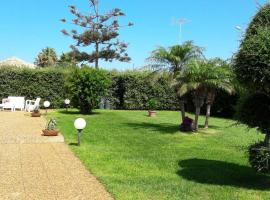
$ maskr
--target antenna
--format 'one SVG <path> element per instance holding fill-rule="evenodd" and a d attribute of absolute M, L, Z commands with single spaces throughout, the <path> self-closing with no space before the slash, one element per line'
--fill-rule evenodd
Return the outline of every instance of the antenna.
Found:
<path fill-rule="evenodd" d="M 184 18 L 180 18 L 180 19 L 173 18 L 173 23 L 174 25 L 178 25 L 180 29 L 179 30 L 179 41 L 181 45 L 182 43 L 182 26 L 187 23 L 190 22 L 190 21 Z"/>

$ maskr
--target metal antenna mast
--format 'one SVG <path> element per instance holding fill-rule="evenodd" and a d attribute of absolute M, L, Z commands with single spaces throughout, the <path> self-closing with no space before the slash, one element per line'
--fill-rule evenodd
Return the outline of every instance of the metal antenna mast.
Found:
<path fill-rule="evenodd" d="M 181 19 L 173 19 L 173 22 L 174 24 L 179 26 L 179 41 L 181 45 L 182 43 L 182 26 L 187 23 L 191 21 L 188 20 L 183 18 Z"/>

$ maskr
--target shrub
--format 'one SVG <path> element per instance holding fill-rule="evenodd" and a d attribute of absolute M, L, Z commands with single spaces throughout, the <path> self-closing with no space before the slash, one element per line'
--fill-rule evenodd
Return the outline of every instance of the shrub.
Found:
<path fill-rule="evenodd" d="M 136 110 L 144 110 L 148 109 L 148 103 L 150 99 L 154 99 L 158 101 L 157 110 L 180 110 L 180 100 L 177 96 L 175 91 L 171 88 L 171 84 L 169 80 L 165 77 L 159 77 L 153 84 L 152 77 L 150 72 L 140 71 L 129 71 L 120 73 L 113 72 L 112 77 L 112 84 L 109 90 L 109 94 L 108 98 L 112 104 L 113 108 L 117 109 Z M 234 108 L 238 99 L 237 95 L 231 96 L 221 90 L 216 91 L 218 94 L 213 105 L 212 110 L 213 115 L 217 116 L 226 117 L 231 117 L 236 113 Z M 191 94 L 187 94 L 186 97 L 186 104 L 185 102 L 186 111 L 193 111 L 194 107 Z"/>
<path fill-rule="evenodd" d="M 253 94 L 247 94 L 247 95 L 242 97 L 242 98 L 239 102 L 237 113 L 237 119 L 243 123 L 247 124 L 249 127 L 254 128 L 258 128 L 263 133 L 267 133 L 268 130 L 270 130 L 270 116 L 269 118 L 270 112 L 270 97 L 263 93 L 257 93 Z"/>
<path fill-rule="evenodd" d="M 249 155 L 249 161 L 251 166 L 259 172 L 270 173 L 270 142 L 269 144 L 270 136 L 270 116 L 269 118 L 270 110 L 270 98 L 266 94 L 260 93 L 256 93 L 254 94 L 249 94 L 241 99 L 240 103 L 239 101 L 237 116 L 238 120 L 252 128 L 256 128 L 261 131 L 261 133 L 265 134 L 265 140 L 261 142 L 256 143 L 250 146 L 248 151 Z"/>
<path fill-rule="evenodd" d="M 150 99 L 148 103 L 148 106 L 149 110 L 155 110 L 157 107 L 158 102 L 154 99 Z"/>
<path fill-rule="evenodd" d="M 267 172 L 270 166 L 265 166 L 264 162 L 268 162 L 269 158 L 269 151 L 263 147 L 270 148 L 270 95 L 269 97 L 270 89 L 270 36 L 270 4 L 268 3 L 262 7 L 250 23 L 244 38 L 241 44 L 239 52 L 236 54 L 234 62 L 234 70 L 239 81 L 250 92 L 256 92 L 255 94 L 249 95 L 239 103 L 237 116 L 240 121 L 247 124 L 250 127 L 259 129 L 265 136 L 264 142 L 255 144 L 253 145 L 259 150 L 252 150 L 252 145 L 250 148 L 250 162 L 252 166 L 258 170 L 266 169 Z"/>
<path fill-rule="evenodd" d="M 148 103 L 150 99 L 155 99 L 160 103 L 156 106 L 158 110 L 175 110 L 179 109 L 179 101 L 175 92 L 170 86 L 170 82 L 163 77 L 160 77 L 154 84 L 151 79 L 152 79 L 150 72 L 132 72 L 116 73 L 112 75 L 112 85 L 110 90 L 110 94 L 109 98 L 112 103 L 116 109 L 139 110 L 144 110 L 148 109 Z"/>
<path fill-rule="evenodd" d="M 174 90 L 171 88 L 170 83 L 165 77 L 160 77 L 154 84 L 150 72 L 130 71 L 120 73 L 112 71 L 108 78 L 112 83 L 107 93 L 103 91 L 102 94 L 105 99 L 110 101 L 110 103 L 114 109 L 141 110 L 147 110 L 149 99 L 155 99 L 158 103 L 156 109 L 161 110 L 180 110 L 179 100 Z M 28 99 L 34 99 L 39 96 L 44 100 L 50 101 L 53 108 L 64 107 L 64 99 L 72 97 L 65 86 L 65 82 L 70 73 L 78 68 L 74 67 L 61 67 L 41 69 L 23 69 L 8 67 L 0 68 L 0 99 L 2 99 L 12 95 L 17 96 L 24 96 Z M 223 95 L 217 95 L 215 102 L 213 106 L 212 113 L 228 117 L 234 113 L 233 107 L 236 100 L 233 100 L 225 94 Z M 188 111 L 193 111 L 193 105 L 191 96 L 187 94 L 186 109 Z M 75 106 L 79 107 L 74 98 L 71 105 L 76 102 Z"/>
<path fill-rule="evenodd" d="M 46 126 L 46 130 L 51 130 L 49 131 L 54 130 L 55 130 L 57 125 L 57 123 L 55 119 L 50 119 Z"/>
<path fill-rule="evenodd" d="M 264 143 L 266 142 L 257 142 L 257 143 L 250 145 L 248 150 L 249 156 L 249 162 L 254 169 L 259 172 L 266 173 L 270 173 L 270 148 Z"/>
<path fill-rule="evenodd" d="M 84 114 L 86 114 L 91 113 L 94 108 L 99 104 L 101 97 L 105 96 L 110 83 L 110 80 L 108 76 L 108 73 L 102 70 L 99 70 L 91 68 L 85 66 L 80 69 L 76 69 L 70 73 L 70 75 L 67 79 L 66 85 L 72 99 L 72 101 L 75 107 L 79 108 L 80 112 Z"/>
<path fill-rule="evenodd" d="M 234 69 L 238 79 L 242 84 L 254 90 L 257 90 L 268 93 L 270 92 L 270 64 L 269 66 L 270 60 L 270 4 L 266 4 L 265 6 L 260 9 L 260 10 L 251 22 L 248 28 L 244 38 L 241 44 L 239 52 L 236 54 L 234 62 Z"/>
<path fill-rule="evenodd" d="M 62 70 L 56 69 L 27 69 L 11 67 L 0 67 L 0 99 L 6 98 L 8 96 L 23 96 L 27 99 L 35 99 L 36 97 L 40 97 L 44 100 L 47 100 L 51 102 L 52 107 L 56 108 L 62 106 L 66 93 L 64 87 L 65 77 L 65 73 L 69 73 Z"/>

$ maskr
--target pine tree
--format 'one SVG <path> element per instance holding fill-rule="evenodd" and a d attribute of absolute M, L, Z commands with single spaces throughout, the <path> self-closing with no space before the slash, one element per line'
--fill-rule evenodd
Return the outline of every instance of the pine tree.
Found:
<path fill-rule="evenodd" d="M 77 26 L 79 26 L 81 31 L 74 30 L 68 31 L 64 30 L 60 31 L 65 35 L 72 37 L 76 42 L 76 44 L 70 46 L 74 53 L 75 53 L 76 59 L 80 62 L 86 61 L 90 63 L 95 63 L 95 67 L 98 68 L 100 59 L 111 62 L 114 60 L 117 60 L 122 62 L 126 62 L 130 61 L 130 58 L 126 52 L 127 44 L 118 40 L 119 33 L 119 29 L 122 27 L 130 26 L 134 25 L 131 22 L 126 25 L 122 26 L 119 25 L 119 17 L 126 16 L 118 7 L 112 10 L 103 14 L 99 12 L 99 0 L 88 0 L 90 5 L 91 11 L 86 14 L 81 12 L 74 6 L 69 6 L 71 12 L 75 17 L 71 23 Z M 81 51 L 80 48 L 92 47 L 95 49 L 91 52 Z M 65 19 L 60 20 L 65 23 L 68 21 Z"/>

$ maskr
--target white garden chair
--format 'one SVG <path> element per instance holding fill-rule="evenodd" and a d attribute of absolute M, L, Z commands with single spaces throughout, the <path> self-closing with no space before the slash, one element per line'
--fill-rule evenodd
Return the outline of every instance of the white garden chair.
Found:
<path fill-rule="evenodd" d="M 26 100 L 25 109 L 25 111 L 30 112 L 34 111 L 37 107 L 38 109 L 41 100 L 42 99 L 38 97 L 38 98 L 35 99 L 37 100 Z"/>

